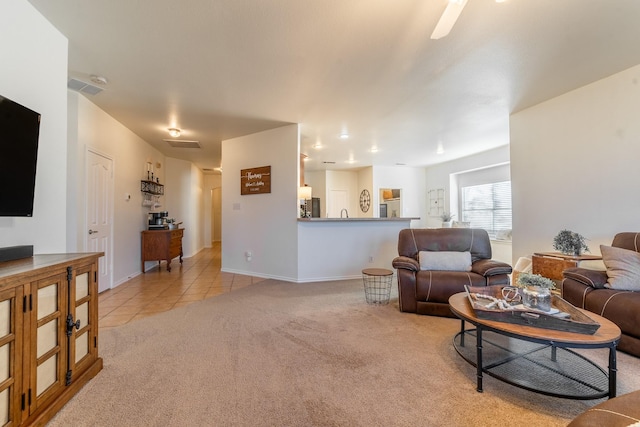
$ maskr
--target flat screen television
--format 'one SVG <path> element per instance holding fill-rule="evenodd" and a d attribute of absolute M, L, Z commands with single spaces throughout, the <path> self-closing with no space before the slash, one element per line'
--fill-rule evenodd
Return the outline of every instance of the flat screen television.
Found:
<path fill-rule="evenodd" d="M 0 216 L 7 217 L 31 217 L 33 212 L 40 120 L 40 114 L 20 104 L 0 95 Z"/>

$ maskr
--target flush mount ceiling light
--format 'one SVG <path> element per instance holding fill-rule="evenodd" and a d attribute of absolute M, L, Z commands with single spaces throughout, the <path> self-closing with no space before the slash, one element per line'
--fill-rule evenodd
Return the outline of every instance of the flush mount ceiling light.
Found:
<path fill-rule="evenodd" d="M 181 134 L 181 130 L 176 128 L 169 128 L 168 131 L 171 137 L 176 138 L 180 136 Z"/>
<path fill-rule="evenodd" d="M 106 85 L 108 82 L 106 78 L 102 76 L 95 75 L 91 75 L 90 78 L 91 82 L 101 85 Z"/>

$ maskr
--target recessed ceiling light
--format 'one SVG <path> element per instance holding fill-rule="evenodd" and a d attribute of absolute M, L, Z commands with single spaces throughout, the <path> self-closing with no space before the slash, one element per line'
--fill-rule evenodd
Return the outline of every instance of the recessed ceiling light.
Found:
<path fill-rule="evenodd" d="M 349 134 L 347 133 L 344 133 L 340 134 L 340 139 L 341 139 L 345 140 L 349 138 Z"/>
<path fill-rule="evenodd" d="M 371 148 L 370 151 L 370 152 L 375 153 L 379 152 L 378 151 L 378 150 L 377 146 L 375 146 Z"/>
<path fill-rule="evenodd" d="M 442 142 L 439 142 L 437 146 L 436 154 L 440 155 L 444 153 L 444 150 Z"/>
<path fill-rule="evenodd" d="M 176 128 L 169 128 L 168 131 L 171 137 L 176 138 L 180 136 L 181 134 L 181 130 Z"/>

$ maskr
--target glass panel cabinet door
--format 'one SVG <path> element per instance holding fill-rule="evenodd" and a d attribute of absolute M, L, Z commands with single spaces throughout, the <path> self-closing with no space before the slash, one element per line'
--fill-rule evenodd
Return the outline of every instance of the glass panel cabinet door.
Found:
<path fill-rule="evenodd" d="M 0 425 L 15 425 L 20 423 L 21 409 L 17 404 L 21 391 L 20 377 L 22 376 L 22 365 L 16 362 L 22 359 L 22 330 L 23 320 L 22 305 L 23 291 L 21 287 L 0 292 Z"/>
<path fill-rule="evenodd" d="M 57 394 L 65 384 L 67 349 L 65 331 L 65 316 L 67 280 L 66 275 L 58 275 L 50 278 L 41 280 L 32 285 L 30 298 L 32 323 L 31 350 L 31 394 L 36 396 L 31 399 L 29 404 L 32 413 L 43 402 Z"/>
<path fill-rule="evenodd" d="M 98 314 L 96 309 L 97 305 L 94 301 L 97 297 L 97 285 L 95 281 L 96 275 L 92 265 L 76 269 L 72 282 L 69 289 L 70 313 L 74 323 L 70 337 L 70 365 L 72 381 L 95 361 L 97 354 L 95 343 L 97 336 L 97 324 Z"/>

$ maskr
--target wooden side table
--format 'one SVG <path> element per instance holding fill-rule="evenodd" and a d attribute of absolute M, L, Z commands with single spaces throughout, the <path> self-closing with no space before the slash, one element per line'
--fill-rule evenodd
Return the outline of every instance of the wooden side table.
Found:
<path fill-rule="evenodd" d="M 146 230 L 141 232 L 142 237 L 141 248 L 141 268 L 143 273 L 145 273 L 145 261 L 153 261 L 157 260 L 160 265 L 161 260 L 166 260 L 166 265 L 167 271 L 171 272 L 171 260 L 176 257 L 180 256 L 180 264 L 183 262 L 182 258 L 183 254 L 182 245 L 182 241 L 184 229 L 153 230 Z"/>
<path fill-rule="evenodd" d="M 559 252 L 539 252 L 532 255 L 532 273 L 539 274 L 544 277 L 554 280 L 562 281 L 562 271 L 569 268 L 577 267 L 581 261 L 601 260 L 603 258 L 598 255 L 581 255 L 577 256 L 564 254 Z"/>

